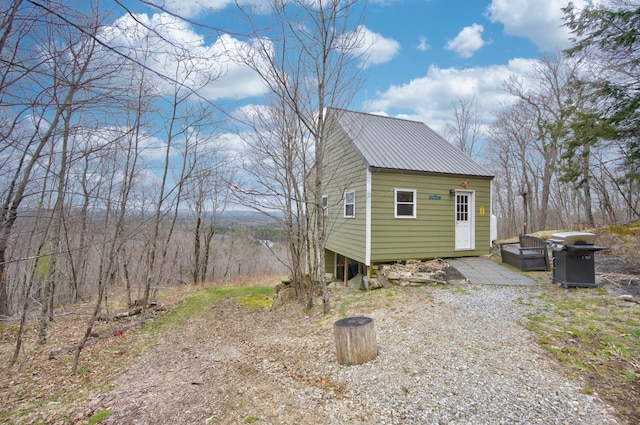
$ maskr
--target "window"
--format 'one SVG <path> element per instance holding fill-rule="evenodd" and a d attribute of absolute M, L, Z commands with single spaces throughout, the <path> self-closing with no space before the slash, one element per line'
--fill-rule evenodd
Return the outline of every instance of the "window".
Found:
<path fill-rule="evenodd" d="M 456 220 L 459 222 L 469 222 L 469 202 L 470 194 L 456 194 Z"/>
<path fill-rule="evenodd" d="M 328 216 L 328 195 L 322 195 L 322 204 L 323 214 L 325 217 Z"/>
<path fill-rule="evenodd" d="M 344 217 L 348 217 L 350 218 L 355 217 L 355 193 L 354 191 L 344 192 Z"/>
<path fill-rule="evenodd" d="M 407 189 L 395 189 L 395 218 L 416 218 L 416 191 Z"/>

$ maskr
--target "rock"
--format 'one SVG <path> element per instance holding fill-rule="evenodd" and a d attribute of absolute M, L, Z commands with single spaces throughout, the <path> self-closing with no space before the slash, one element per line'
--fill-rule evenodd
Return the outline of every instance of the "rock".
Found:
<path fill-rule="evenodd" d="M 380 277 L 383 277 L 381 276 L 373 278 L 369 278 L 369 288 L 372 289 L 378 289 L 384 287 L 383 283 L 381 281 Z"/>
<path fill-rule="evenodd" d="M 633 296 L 628 294 L 624 294 L 617 297 L 622 301 L 619 305 L 621 307 L 630 307 L 634 305 L 635 304 L 640 304 L 640 300 L 637 299 Z"/>
<path fill-rule="evenodd" d="M 438 282 L 434 280 L 434 279 L 430 277 L 420 276 L 411 276 L 408 280 L 409 282 L 419 284 L 421 284 L 442 283 L 443 282 Z"/>
<path fill-rule="evenodd" d="M 453 284 L 467 284 L 471 282 L 469 280 L 465 278 L 466 279 L 454 279 L 447 282 L 444 283 Z"/>
<path fill-rule="evenodd" d="M 280 306 L 284 304 L 285 302 L 296 298 L 296 293 L 295 288 L 288 286 L 290 287 L 281 287 L 274 298 L 271 308 L 275 308 Z"/>
<path fill-rule="evenodd" d="M 392 271 L 387 273 L 386 274 L 387 279 L 392 280 L 398 280 L 403 276 L 399 273 L 395 272 Z"/>
<path fill-rule="evenodd" d="M 381 285 L 383 287 L 388 288 L 393 286 L 389 281 L 387 277 L 383 274 L 379 274 L 376 279 Z"/>

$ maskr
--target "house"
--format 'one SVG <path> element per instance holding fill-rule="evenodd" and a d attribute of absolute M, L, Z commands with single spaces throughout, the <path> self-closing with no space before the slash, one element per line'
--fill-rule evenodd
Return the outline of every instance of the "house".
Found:
<path fill-rule="evenodd" d="M 491 186 L 492 174 L 423 123 L 414 121 L 339 109 L 329 109 L 327 115 L 328 135 L 324 149 L 322 201 L 326 232 L 325 258 L 326 271 L 338 279 L 344 279 L 345 269 L 349 278 L 359 271 L 366 275 L 370 265 L 416 259 L 445 258 L 488 254 L 490 249 Z"/>

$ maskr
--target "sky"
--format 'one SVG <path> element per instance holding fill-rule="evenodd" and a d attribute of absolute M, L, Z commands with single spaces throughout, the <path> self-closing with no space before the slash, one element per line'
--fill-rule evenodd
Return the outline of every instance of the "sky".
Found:
<path fill-rule="evenodd" d="M 484 125 L 489 125 L 496 111 L 514 99 L 502 89 L 504 81 L 513 76 L 525 79 L 535 60 L 545 53 L 552 53 L 569 46 L 570 34 L 562 25 L 563 9 L 568 0 L 368 0 L 362 30 L 370 46 L 368 61 L 361 65 L 365 83 L 352 102 L 350 109 L 422 121 L 442 134 L 447 123 L 453 121 L 453 109 L 460 98 L 475 98 Z M 163 37 L 181 43 L 187 43 L 205 56 L 209 53 L 228 55 L 227 59 L 215 64 L 200 63 L 201 70 L 224 66 L 224 77 L 202 88 L 203 95 L 214 102 L 259 102 L 266 88 L 252 71 L 233 62 L 234 53 L 248 46 L 237 34 L 242 33 L 233 0 L 148 0 L 162 5 L 169 14 L 147 7 L 136 1 L 124 2 L 139 19 L 149 23 L 175 21 L 173 14 L 190 19 L 192 23 L 184 22 L 166 27 Z M 132 18 L 121 8 L 116 8 L 112 16 L 113 28 L 132 28 Z M 225 30 L 222 35 L 213 33 L 194 22 L 202 23 Z M 157 61 L 165 70 L 171 68 L 169 56 Z M 134 44 L 132 34 L 122 30 L 120 37 Z M 237 0 L 242 4 L 262 5 L 261 0 Z M 583 6 L 585 0 L 573 0 L 577 8 Z"/>

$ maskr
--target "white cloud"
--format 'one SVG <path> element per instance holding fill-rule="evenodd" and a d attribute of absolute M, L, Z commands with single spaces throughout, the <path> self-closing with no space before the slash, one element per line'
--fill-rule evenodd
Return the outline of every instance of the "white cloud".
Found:
<path fill-rule="evenodd" d="M 183 18 L 188 19 L 208 13 L 214 13 L 224 9 L 229 6 L 235 4 L 235 0 L 151 0 L 149 3 L 169 12 Z M 239 6 L 247 5 L 257 11 L 261 11 L 265 10 L 265 5 L 263 0 L 242 0 L 238 1 Z"/>
<path fill-rule="evenodd" d="M 247 149 L 246 142 L 240 134 L 232 133 L 223 133 L 218 135 L 216 142 L 220 149 L 228 153 L 237 153 L 242 152 Z"/>
<path fill-rule="evenodd" d="M 426 37 L 422 36 L 421 35 L 420 40 L 416 50 L 418 50 L 423 52 L 428 50 L 432 48 L 431 47 L 428 43 Z"/>
<path fill-rule="evenodd" d="M 451 122 L 453 115 L 453 104 L 458 98 L 476 97 L 479 109 L 482 113 L 482 120 L 486 125 L 493 120 L 493 113 L 514 100 L 512 96 L 503 90 L 503 82 L 512 75 L 522 76 L 532 69 L 535 59 L 513 59 L 506 65 L 499 65 L 462 69 L 450 68 L 442 69 L 432 65 L 424 77 L 416 78 L 405 84 L 391 86 L 385 91 L 378 94 L 377 98 L 366 103 L 364 109 L 370 111 L 382 111 L 390 115 L 399 116 L 424 122 L 442 134 L 447 122 Z"/>
<path fill-rule="evenodd" d="M 378 4 L 384 6 L 392 6 L 397 3 L 403 0 L 369 0 L 369 3 L 374 4 Z"/>
<path fill-rule="evenodd" d="M 238 61 L 242 53 L 250 49 L 247 43 L 242 42 L 228 35 L 219 36 L 213 44 L 207 45 L 203 36 L 195 32 L 191 25 L 166 13 L 150 15 L 143 14 L 122 16 L 111 27 L 104 27 L 101 36 L 102 40 L 123 54 L 153 70 L 156 75 L 152 77 L 147 71 L 147 77 L 157 78 L 153 86 L 159 93 L 166 94 L 171 93 L 176 82 L 210 100 L 227 99 L 239 99 L 266 94 L 266 88 L 257 74 Z"/>
<path fill-rule="evenodd" d="M 460 56 L 464 58 L 470 58 L 479 49 L 484 46 L 485 42 L 482 38 L 482 33 L 484 29 L 483 25 L 473 23 L 473 25 L 464 27 L 456 37 L 456 38 L 450 41 L 446 44 L 445 49 L 455 51 Z"/>
<path fill-rule="evenodd" d="M 150 163 L 159 162 L 165 158 L 167 149 L 167 143 L 158 137 L 148 134 L 144 137 L 141 137 L 138 142 L 139 146 L 138 148 L 141 156 L 144 160 Z M 173 157 L 177 154 L 174 149 L 170 149 L 170 156 Z"/>
<path fill-rule="evenodd" d="M 568 5 L 569 0 L 493 0 L 487 10 L 490 21 L 502 23 L 506 34 L 528 38 L 542 50 L 553 50 L 557 48 L 563 48 L 569 46 L 569 30 L 563 26 L 563 14 L 562 9 Z M 585 0 L 573 0 L 574 5 L 579 9 L 585 6 Z"/>
<path fill-rule="evenodd" d="M 253 50 L 252 46 L 244 42 L 227 35 L 222 35 L 210 48 L 210 57 L 214 58 L 218 58 L 218 65 L 221 69 L 223 73 L 220 79 L 214 83 L 206 86 L 203 92 L 206 98 L 211 99 L 218 99 L 222 98 L 233 99 L 240 99 L 249 97 L 258 96 L 266 94 L 268 90 L 264 82 L 254 70 L 243 64 L 242 59 L 247 53 Z"/>
<path fill-rule="evenodd" d="M 352 53 L 362 57 L 364 69 L 375 64 L 379 64 L 388 62 L 397 54 L 400 49 L 400 43 L 393 39 L 383 37 L 381 34 L 373 32 L 361 24 L 355 31 L 343 36 L 344 44 L 351 44 L 357 40 L 358 47 Z"/>

